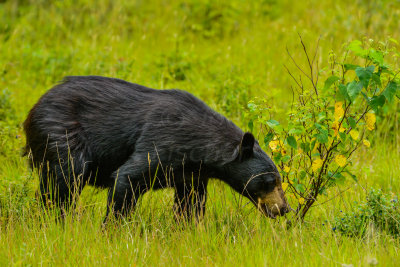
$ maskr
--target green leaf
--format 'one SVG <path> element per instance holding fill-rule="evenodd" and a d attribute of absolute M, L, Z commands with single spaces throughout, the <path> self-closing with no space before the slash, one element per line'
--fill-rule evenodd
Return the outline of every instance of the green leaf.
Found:
<path fill-rule="evenodd" d="M 396 82 L 390 81 L 385 89 L 382 94 L 385 96 L 389 103 L 392 102 L 393 98 L 396 93 L 397 89 L 397 85 Z"/>
<path fill-rule="evenodd" d="M 293 127 L 292 129 L 290 129 L 288 133 L 290 134 L 299 135 L 303 133 L 304 131 L 304 127 L 302 126 L 297 126 Z"/>
<path fill-rule="evenodd" d="M 301 170 L 299 174 L 300 179 L 304 179 L 306 176 L 306 172 L 303 170 Z"/>
<path fill-rule="evenodd" d="M 305 192 L 305 186 L 302 184 L 295 184 L 292 186 L 294 186 L 296 190 L 302 193 Z"/>
<path fill-rule="evenodd" d="M 361 82 L 352 81 L 352 82 L 347 85 L 347 91 L 348 95 L 352 102 L 353 101 L 357 98 L 357 97 L 361 91 L 363 86 Z"/>
<path fill-rule="evenodd" d="M 316 136 L 319 143 L 323 143 L 323 144 L 328 142 L 328 134 L 326 133 L 321 133 Z"/>
<path fill-rule="evenodd" d="M 372 76 L 374 70 L 374 66 L 370 66 L 366 68 L 364 68 L 360 67 L 356 68 L 355 72 L 363 86 L 363 87 L 367 89 L 368 87 L 369 82 Z"/>
<path fill-rule="evenodd" d="M 373 96 L 370 100 L 369 104 L 374 111 L 376 111 L 385 104 L 385 98 L 386 100 L 385 96 L 381 95 L 377 96 Z"/>
<path fill-rule="evenodd" d="M 333 175 L 333 178 L 336 180 L 334 180 L 336 184 L 343 184 L 345 180 L 345 178 L 341 173 L 337 173 Z"/>
<path fill-rule="evenodd" d="M 319 190 L 319 194 L 321 194 L 325 196 L 329 196 L 328 195 L 326 191 L 326 187 L 328 186 L 322 186 Z"/>
<path fill-rule="evenodd" d="M 269 120 L 265 123 L 271 128 L 274 128 L 280 124 L 278 121 L 274 120 Z"/>
<path fill-rule="evenodd" d="M 372 73 L 374 72 L 375 68 L 375 66 L 373 65 L 369 65 L 371 66 L 366 67 L 366 71 L 367 70 Z"/>
<path fill-rule="evenodd" d="M 292 136 L 288 136 L 286 140 L 289 145 L 295 149 L 297 149 L 297 143 L 296 139 Z"/>
<path fill-rule="evenodd" d="M 346 133 L 344 132 L 339 132 L 339 136 L 342 142 L 344 143 L 346 140 Z"/>
<path fill-rule="evenodd" d="M 344 172 L 348 174 L 354 181 L 358 183 L 358 181 L 357 177 L 350 172 L 351 171 L 345 170 Z"/>
<path fill-rule="evenodd" d="M 327 143 L 328 141 L 328 131 L 323 125 L 316 123 L 315 122 L 314 126 L 318 129 L 319 133 L 315 135 L 319 143 Z"/>
<path fill-rule="evenodd" d="M 302 143 L 301 142 L 300 147 L 305 153 L 306 151 L 306 153 L 310 151 L 310 143 L 306 142 L 308 143 Z"/>
<path fill-rule="evenodd" d="M 312 118 L 313 116 L 314 115 L 310 113 L 306 113 L 301 119 L 300 117 L 300 122 L 304 122 Z"/>
<path fill-rule="evenodd" d="M 273 138 L 274 136 L 275 135 L 271 132 L 269 132 L 264 138 L 264 140 L 265 146 L 269 146 L 268 145 Z"/>
<path fill-rule="evenodd" d="M 281 161 L 282 156 L 281 153 L 278 153 L 274 154 L 274 160 L 275 164 L 279 164 Z"/>
<path fill-rule="evenodd" d="M 337 96 L 338 100 L 344 100 L 350 102 L 350 98 L 347 91 L 347 87 L 345 85 L 341 84 L 339 86 L 338 94 Z"/>
<path fill-rule="evenodd" d="M 356 128 L 356 122 L 354 118 L 350 117 L 348 117 L 348 121 L 350 126 L 354 129 Z"/>
<path fill-rule="evenodd" d="M 320 131 L 324 130 L 326 128 L 324 126 L 318 123 L 316 123 L 314 124 L 316 128 Z"/>
<path fill-rule="evenodd" d="M 287 155 L 283 157 L 282 156 L 281 160 L 283 163 L 287 163 L 290 159 L 291 157 L 288 155 Z"/>
<path fill-rule="evenodd" d="M 374 49 L 370 49 L 368 58 L 369 57 L 373 62 L 373 63 L 379 65 L 379 66 L 384 65 L 384 57 L 382 51 L 377 51 Z"/>
<path fill-rule="evenodd" d="M 334 75 L 330 76 L 330 77 L 326 79 L 324 86 L 324 89 L 325 91 L 329 89 L 333 83 L 334 83 L 339 80 L 340 80 L 340 78 Z"/>
<path fill-rule="evenodd" d="M 318 112 L 317 118 L 317 122 L 322 123 L 326 118 L 326 113 L 324 112 L 320 112 L 319 114 Z"/>
<path fill-rule="evenodd" d="M 352 51 L 356 53 L 356 54 L 359 53 L 363 53 L 365 51 L 362 47 L 362 42 L 358 40 L 355 40 L 353 41 L 349 44 L 347 48 Z"/>
<path fill-rule="evenodd" d="M 314 149 L 316 141 L 317 140 L 313 140 L 311 143 L 310 149 L 311 151 L 311 148 Z"/>
<path fill-rule="evenodd" d="M 320 143 L 327 143 L 328 141 L 328 130 L 326 130 L 323 126 L 316 123 L 315 125 L 319 132 L 320 133 L 316 134 L 317 141 Z"/>
<path fill-rule="evenodd" d="M 381 86 L 380 74 L 378 73 L 373 73 L 372 76 L 372 78 L 371 78 L 374 83 L 376 84 L 374 85 Z"/>
<path fill-rule="evenodd" d="M 341 138 L 342 142 L 340 142 L 339 146 L 338 144 L 338 149 L 341 150 L 346 150 L 345 140 L 344 142 Z M 345 134 L 344 137 L 346 137 Z M 340 132 L 339 135 L 340 137 Z"/>
<path fill-rule="evenodd" d="M 370 100 L 370 98 L 363 92 L 361 92 L 362 95 L 367 102 L 371 101 Z"/>
<path fill-rule="evenodd" d="M 358 65 L 348 64 L 344 64 L 345 71 L 351 70 L 355 70 L 357 67 L 361 67 Z"/>
<path fill-rule="evenodd" d="M 257 108 L 257 105 L 255 103 L 251 102 L 249 102 L 247 106 L 249 108 L 250 112 L 255 112 Z"/>
<path fill-rule="evenodd" d="M 359 49 L 358 48 L 360 47 L 361 49 L 362 42 L 358 40 L 353 40 L 353 41 L 349 43 L 348 48 L 350 50 L 354 51 L 355 48 Z"/>
<path fill-rule="evenodd" d="M 362 42 L 358 40 L 354 40 L 349 44 L 348 49 L 354 52 L 357 56 L 362 56 L 360 57 L 366 58 L 368 54 L 368 50 L 362 48 Z"/>
<path fill-rule="evenodd" d="M 274 132 L 278 134 L 281 134 L 283 131 L 283 126 L 279 124 L 280 125 L 275 126 L 274 128 Z"/>

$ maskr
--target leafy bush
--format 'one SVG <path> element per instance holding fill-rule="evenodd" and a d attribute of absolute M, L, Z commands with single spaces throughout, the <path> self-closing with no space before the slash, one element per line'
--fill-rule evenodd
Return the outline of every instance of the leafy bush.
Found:
<path fill-rule="evenodd" d="M 357 237 L 362 237 L 368 232 L 367 230 L 371 227 L 384 231 L 395 237 L 400 237 L 400 206 L 397 197 L 391 196 L 382 192 L 381 190 L 371 189 L 368 194 L 366 202 L 361 203 L 355 206 L 351 212 L 345 213 L 341 216 L 336 216 L 333 223 L 334 227 L 333 230 L 348 236 Z"/>
<path fill-rule="evenodd" d="M 347 176 L 357 181 L 356 177 L 352 172 L 352 154 L 361 147 L 369 148 L 374 137 L 374 132 L 376 128 L 377 114 L 382 114 L 382 107 L 393 104 L 400 91 L 397 73 L 385 60 L 394 54 L 399 55 L 388 43 L 382 43 L 354 41 L 347 45 L 342 59 L 338 59 L 334 53 L 330 54 L 330 66 L 324 70 L 320 70 L 316 60 L 317 50 L 310 56 L 302 40 L 301 41 L 308 67 L 307 71 L 302 69 L 288 51 L 289 57 L 300 73 L 299 77 L 287 68 L 288 72 L 295 82 L 292 105 L 287 115 L 287 122 L 283 124 L 274 119 L 266 99 L 259 99 L 248 103 L 248 114 L 250 118 L 249 128 L 258 125 L 265 134 L 264 147 L 271 152 L 273 160 L 280 169 L 283 179 L 283 187 L 287 195 L 291 197 L 291 201 L 296 203 L 296 215 L 302 221 L 309 210 L 321 194 L 328 195 L 329 188 L 343 183 Z M 324 71 L 329 75 L 322 86 L 320 83 L 321 77 L 327 76 Z"/>

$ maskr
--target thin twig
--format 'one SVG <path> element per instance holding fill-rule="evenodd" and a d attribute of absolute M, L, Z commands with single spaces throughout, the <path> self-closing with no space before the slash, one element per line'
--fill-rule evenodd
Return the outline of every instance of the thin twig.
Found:
<path fill-rule="evenodd" d="M 286 50 L 293 63 L 305 76 L 311 80 L 311 76 L 310 78 L 309 75 L 304 72 L 302 68 L 300 68 L 290 53 L 288 49 L 288 47 L 286 47 Z"/>
<path fill-rule="evenodd" d="M 342 191 L 338 191 L 340 192 L 331 198 L 323 202 L 316 204 L 315 204 L 311 207 L 314 207 L 322 205 L 336 198 L 342 194 L 350 189 L 352 187 L 350 187 L 346 188 L 346 189 Z"/>

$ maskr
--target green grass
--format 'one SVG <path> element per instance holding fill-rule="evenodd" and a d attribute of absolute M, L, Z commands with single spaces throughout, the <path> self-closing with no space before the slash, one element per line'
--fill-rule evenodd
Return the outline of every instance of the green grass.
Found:
<path fill-rule="evenodd" d="M 75 212 L 69 214 L 63 224 L 55 224 L 55 214 L 45 214 L 36 201 L 37 176 L 29 170 L 26 160 L 20 154 L 25 140 L 20 126 L 29 110 L 43 93 L 67 75 L 98 75 L 115 77 L 156 88 L 180 88 L 193 93 L 246 130 L 247 123 L 243 110 L 248 101 L 258 96 L 268 98 L 278 117 L 283 117 L 290 104 L 290 87 L 293 83 L 282 65 L 289 65 L 286 46 L 300 63 L 305 63 L 298 40 L 299 32 L 310 49 L 315 47 L 317 40 L 321 35 L 318 58 L 322 67 L 328 65 L 328 55 L 331 50 L 340 55 L 344 43 L 356 39 L 386 40 L 389 36 L 400 41 L 398 22 L 400 18 L 400 4 L 396 1 L 310 1 L 306 3 L 286 0 L 242 1 L 160 1 L 71 1 L 16 0 L 0 2 L 0 93 L 9 105 L 1 104 L 6 113 L 0 113 L 0 265 L 130 265 L 260 266 L 337 266 L 343 264 L 367 266 L 376 260 L 380 266 L 397 266 L 400 242 L 383 233 L 372 230 L 362 239 L 344 237 L 332 231 L 330 221 L 342 211 L 350 210 L 354 202 L 365 200 L 366 193 L 363 188 L 376 187 L 388 192 L 400 192 L 400 161 L 398 123 L 386 124 L 380 133 L 391 132 L 395 138 L 381 136 L 370 149 L 358 151 L 355 169 L 360 183 L 348 181 L 339 188 L 332 188 L 329 193 L 332 197 L 342 190 L 349 188 L 345 193 L 322 205 L 316 205 L 311 211 L 304 224 L 286 230 L 284 219 L 273 221 L 263 217 L 225 185 L 216 181 L 209 185 L 210 196 L 207 207 L 207 213 L 202 223 L 182 228 L 174 222 L 172 214 L 172 190 L 165 190 L 146 194 L 132 218 L 121 225 L 102 231 L 100 224 L 105 213 L 106 192 L 86 188 Z M 10 97 L 4 96 L 3 89 L 11 93 Z M 320 203 L 330 199 L 322 197 Z"/>

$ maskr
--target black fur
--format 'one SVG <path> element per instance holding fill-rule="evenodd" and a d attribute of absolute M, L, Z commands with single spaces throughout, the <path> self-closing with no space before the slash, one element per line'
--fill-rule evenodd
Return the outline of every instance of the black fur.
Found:
<path fill-rule="evenodd" d="M 198 216 L 204 213 L 208 179 L 212 177 L 222 180 L 227 183 L 238 192 L 255 201 L 259 195 L 267 193 L 274 189 L 279 174 L 275 166 L 250 133 L 245 133 L 228 119 L 209 108 L 205 103 L 187 92 L 179 90 L 156 90 L 117 79 L 93 76 L 66 77 L 63 82 L 47 92 L 31 110 L 24 124 L 27 139 L 26 150 L 32 157 L 32 166 L 41 169 L 40 191 L 44 201 L 48 201 L 48 195 L 60 205 L 70 204 L 74 195 L 78 195 L 85 184 L 101 187 L 110 188 L 107 213 L 126 215 L 135 204 L 139 196 L 150 189 L 172 187 L 176 188 L 175 207 L 177 214 L 188 216 L 193 212 Z"/>

